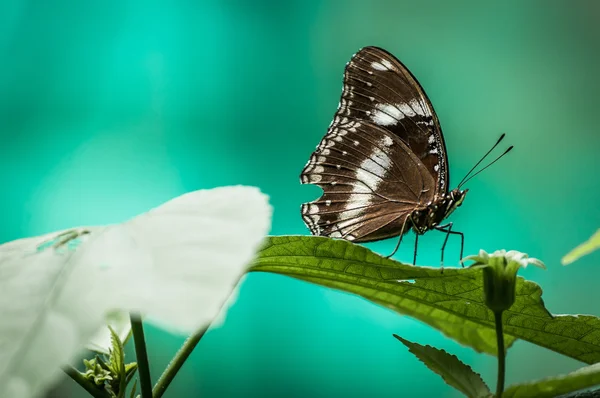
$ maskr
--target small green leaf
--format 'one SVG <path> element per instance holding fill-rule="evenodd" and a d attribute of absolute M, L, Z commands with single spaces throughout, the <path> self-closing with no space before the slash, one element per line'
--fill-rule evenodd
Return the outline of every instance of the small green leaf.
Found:
<path fill-rule="evenodd" d="M 135 398 L 136 391 L 137 387 L 137 379 L 136 379 L 133 384 L 132 389 L 130 393 L 130 398 Z"/>
<path fill-rule="evenodd" d="M 109 364 L 106 363 L 100 356 L 96 355 L 95 359 L 102 367 L 104 369 L 112 372 L 112 369 Z M 106 356 L 105 357 L 106 359 Z"/>
<path fill-rule="evenodd" d="M 568 374 L 547 378 L 532 382 L 514 385 L 505 390 L 503 397 L 508 398 L 512 397 L 517 398 L 535 397 L 537 398 L 554 397 L 594 386 L 600 384 L 600 362 L 592 365 L 581 368 Z"/>
<path fill-rule="evenodd" d="M 93 381 L 98 387 L 103 386 L 106 382 L 110 382 L 113 380 L 113 376 L 110 370 L 103 368 L 102 363 L 97 357 L 90 360 L 84 359 L 83 361 L 86 369 L 83 375 L 86 379 Z"/>
<path fill-rule="evenodd" d="M 111 333 L 111 342 L 112 348 L 109 356 L 112 368 L 113 368 L 116 375 L 115 383 L 111 383 L 112 390 L 116 392 L 118 398 L 124 397 L 128 382 L 131 378 L 128 379 L 128 367 L 125 363 L 125 358 L 123 342 L 121 340 L 119 336 L 112 327 L 108 326 Z M 132 366 L 136 366 L 133 370 L 137 369 L 137 364 L 130 364 L 130 371 Z"/>
<path fill-rule="evenodd" d="M 119 337 L 115 331 L 109 326 L 108 327 L 111 333 L 111 342 L 112 348 L 109 355 L 110 361 L 110 365 L 114 372 L 120 380 L 125 380 L 126 376 L 125 366 L 124 359 L 124 348 L 122 343 Z"/>
<path fill-rule="evenodd" d="M 563 265 L 567 265 L 577 260 L 581 257 L 586 255 L 600 248 L 600 229 L 598 229 L 587 241 L 579 245 L 563 257 L 561 261 Z"/>
<path fill-rule="evenodd" d="M 135 374 L 136 370 L 137 372 L 138 367 L 136 362 L 133 362 L 125 365 L 126 375 L 126 385 L 128 385 L 131 379 Z"/>
<path fill-rule="evenodd" d="M 471 367 L 461 362 L 457 357 L 446 352 L 428 345 L 424 346 L 416 343 L 411 342 L 395 334 L 393 336 L 403 343 L 409 350 L 413 354 L 427 366 L 428 368 L 442 377 L 446 383 L 471 398 L 487 397 L 491 396 L 491 392 L 488 387 L 479 374 L 473 371 Z"/>
<path fill-rule="evenodd" d="M 359 295 L 373 302 L 419 320 L 441 331 L 451 338 L 480 352 L 497 355 L 494 316 L 484 303 L 482 272 L 475 268 L 446 268 L 442 274 L 438 268 L 406 265 L 381 256 L 362 246 L 346 241 L 319 237 L 297 236 L 280 236 L 268 238 L 249 271 L 277 273 Z M 589 364 L 600 361 L 600 318 L 586 315 L 553 315 L 548 312 L 541 297 L 543 290 L 536 284 L 517 276 L 515 301 L 510 309 L 504 312 L 503 321 L 506 348 L 519 338 Z"/>

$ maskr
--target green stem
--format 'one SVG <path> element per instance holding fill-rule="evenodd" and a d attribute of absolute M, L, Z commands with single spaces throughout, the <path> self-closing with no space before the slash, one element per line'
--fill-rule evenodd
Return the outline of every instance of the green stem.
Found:
<path fill-rule="evenodd" d="M 497 398 L 501 398 L 504 390 L 505 376 L 505 350 L 503 334 L 502 317 L 502 311 L 494 312 L 495 320 L 497 343 L 498 370 L 497 380 L 496 395 Z"/>
<path fill-rule="evenodd" d="M 97 398 L 108 398 L 109 394 L 90 380 L 88 380 L 85 376 L 72 366 L 63 367 L 63 371 L 74 381 L 78 384 L 89 393 L 92 397 Z"/>
<path fill-rule="evenodd" d="M 133 335 L 137 361 L 140 384 L 141 394 L 142 398 L 152 398 L 152 384 L 150 374 L 149 364 L 143 327 L 141 315 L 133 312 L 130 316 L 132 331 L 132 335 Z"/>
<path fill-rule="evenodd" d="M 159 379 L 153 390 L 153 398 L 161 398 L 164 393 L 184 363 L 209 328 L 208 326 L 205 328 L 200 330 L 188 338 L 171 361 Z"/>

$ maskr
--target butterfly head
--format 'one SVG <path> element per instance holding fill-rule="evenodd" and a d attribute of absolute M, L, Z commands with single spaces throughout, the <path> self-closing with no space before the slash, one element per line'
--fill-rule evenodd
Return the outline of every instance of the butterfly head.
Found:
<path fill-rule="evenodd" d="M 444 214 L 442 215 L 442 219 L 446 218 L 455 210 L 462 205 L 468 189 L 463 190 L 456 188 L 451 191 L 447 193 L 443 201 L 445 202 L 443 207 L 445 208 Z"/>
<path fill-rule="evenodd" d="M 466 189 L 462 190 L 458 188 L 453 189 L 455 190 L 450 191 L 448 195 L 450 200 L 452 200 L 454 209 L 455 208 L 461 206 L 468 191 L 468 189 Z"/>

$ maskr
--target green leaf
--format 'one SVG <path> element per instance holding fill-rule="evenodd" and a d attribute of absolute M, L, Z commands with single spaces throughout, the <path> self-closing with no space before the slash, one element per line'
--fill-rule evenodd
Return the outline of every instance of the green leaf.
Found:
<path fill-rule="evenodd" d="M 98 363 L 102 366 L 102 368 L 111 372 L 113 372 L 113 371 L 110 365 L 105 362 L 100 356 L 96 355 L 95 358 Z M 103 357 L 107 358 L 106 356 Z"/>
<path fill-rule="evenodd" d="M 491 396 L 491 392 L 479 374 L 474 372 L 471 367 L 463 363 L 455 356 L 450 354 L 445 351 L 429 346 L 425 346 L 411 342 L 399 336 L 394 334 L 394 337 L 400 341 L 420 360 L 431 370 L 441 376 L 446 383 L 471 398 L 487 397 Z"/>
<path fill-rule="evenodd" d="M 126 384 L 128 384 L 131 379 L 135 374 L 136 370 L 137 372 L 138 367 L 136 362 L 133 362 L 125 365 L 126 377 Z"/>
<path fill-rule="evenodd" d="M 130 398 L 135 398 L 136 391 L 137 387 L 137 379 L 136 379 L 133 384 L 132 389 L 130 393 Z"/>
<path fill-rule="evenodd" d="M 110 384 L 112 393 L 113 391 L 118 398 L 124 397 L 128 381 L 129 381 L 128 377 L 127 366 L 124 359 L 124 346 L 119 336 L 112 327 L 108 326 L 111 336 L 111 348 L 109 351 L 109 366 L 113 371 L 115 375 L 113 382 Z M 137 364 L 134 363 L 135 367 L 134 372 L 137 367 Z"/>
<path fill-rule="evenodd" d="M 110 361 L 110 365 L 114 373 L 115 373 L 119 380 L 125 380 L 126 376 L 125 366 L 124 359 L 124 348 L 122 343 L 117 333 L 108 325 L 111 335 L 111 343 L 112 347 L 109 355 Z"/>
<path fill-rule="evenodd" d="M 532 382 L 510 386 L 503 394 L 503 398 L 518 397 L 535 397 L 539 398 L 550 397 L 554 397 L 594 386 L 600 384 L 600 363 L 581 368 L 568 374 L 547 378 Z"/>
<path fill-rule="evenodd" d="M 595 234 L 590 237 L 587 241 L 579 245 L 563 257 L 561 261 L 563 265 L 567 265 L 577 260 L 581 257 L 586 255 L 600 248 L 600 229 L 598 229 Z"/>
<path fill-rule="evenodd" d="M 90 360 L 84 359 L 83 361 L 86 371 L 82 373 L 85 378 L 91 381 L 93 381 L 96 386 L 103 386 L 106 382 L 110 382 L 113 380 L 113 376 L 110 370 L 106 369 L 102 366 L 102 362 L 97 357 Z"/>
<path fill-rule="evenodd" d="M 445 268 L 443 273 L 437 268 L 406 265 L 379 255 L 366 248 L 347 241 L 304 236 L 269 237 L 250 270 L 276 273 L 356 294 L 376 303 L 415 318 L 441 331 L 451 338 L 478 351 L 496 355 L 494 318 L 483 302 L 482 270 L 471 268 L 459 269 Z M 542 291 L 538 285 L 518 276 L 515 303 L 503 316 L 506 348 L 519 338 L 587 363 L 600 362 L 600 318 L 592 316 L 553 316 L 547 311 L 541 298 Z"/>

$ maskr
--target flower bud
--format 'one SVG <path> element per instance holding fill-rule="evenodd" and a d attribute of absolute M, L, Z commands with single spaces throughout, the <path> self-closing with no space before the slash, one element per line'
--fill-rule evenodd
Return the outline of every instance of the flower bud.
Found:
<path fill-rule="evenodd" d="M 531 264 L 539 267 L 545 269 L 545 265 L 539 260 L 534 258 L 529 258 L 527 254 L 515 251 L 498 250 L 490 255 L 481 249 L 479 255 L 468 256 L 463 260 L 472 260 L 476 262 L 470 266 L 473 267 L 482 268 L 483 274 L 484 296 L 485 304 L 494 312 L 501 312 L 509 309 L 514 303 L 516 295 L 516 276 L 519 269 Z"/>

